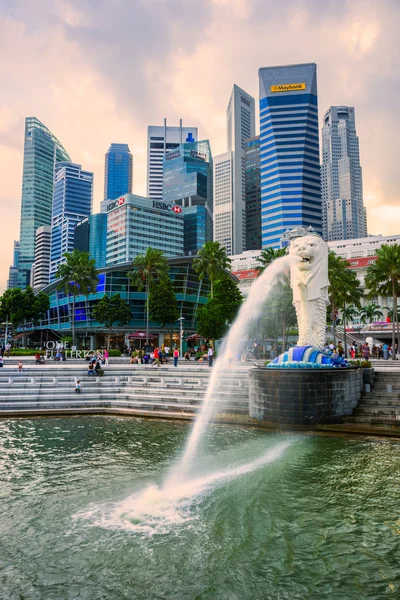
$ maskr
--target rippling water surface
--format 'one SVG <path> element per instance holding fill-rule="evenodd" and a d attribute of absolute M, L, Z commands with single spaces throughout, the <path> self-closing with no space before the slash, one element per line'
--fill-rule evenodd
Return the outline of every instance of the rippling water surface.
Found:
<path fill-rule="evenodd" d="M 109 417 L 80 417 L 72 418 L 0 421 L 0 598 L 7 600 L 118 600 L 122 599 L 231 600 L 352 600 L 400 598 L 400 444 L 391 441 L 332 437 L 283 435 L 231 426 L 211 426 L 207 442 L 207 457 L 199 463 L 190 483 L 180 488 L 164 489 L 162 480 L 183 447 L 189 431 L 187 424 Z"/>

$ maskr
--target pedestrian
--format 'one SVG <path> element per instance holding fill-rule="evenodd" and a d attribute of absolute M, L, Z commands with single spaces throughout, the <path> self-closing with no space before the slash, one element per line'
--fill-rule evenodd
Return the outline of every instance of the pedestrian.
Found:
<path fill-rule="evenodd" d="M 108 349 L 105 349 L 103 354 L 104 360 L 104 362 L 105 366 L 109 366 L 109 353 Z"/>
<path fill-rule="evenodd" d="M 21 360 L 19 360 L 17 369 L 18 369 L 19 372 L 22 372 L 23 368 L 23 364 Z"/>
<path fill-rule="evenodd" d="M 177 348 L 175 348 L 174 352 L 173 350 L 174 367 L 177 367 L 178 365 L 179 352 Z"/>
<path fill-rule="evenodd" d="M 81 392 L 81 384 L 79 380 L 76 382 L 75 391 L 78 394 L 82 393 Z"/>
<path fill-rule="evenodd" d="M 381 344 L 378 347 L 378 359 L 379 361 L 382 357 L 383 359 L 383 348 Z"/>
<path fill-rule="evenodd" d="M 157 345 L 157 347 L 154 350 L 154 355 L 155 363 L 157 366 L 158 368 L 160 365 L 160 350 Z"/>
<path fill-rule="evenodd" d="M 7 356 L 8 359 L 10 356 L 11 345 L 8 343 L 6 343 L 5 348 L 5 352 Z"/>
<path fill-rule="evenodd" d="M 169 362 L 170 348 L 168 345 L 165 345 L 164 348 L 164 352 L 166 360 L 166 362 Z"/>
<path fill-rule="evenodd" d="M 3 356 L 4 358 L 5 348 L 4 344 L 3 344 L 0 351 L 0 354 L 3 359 Z"/>
<path fill-rule="evenodd" d="M 0 368 L 4 367 L 3 366 L 3 355 L 2 357 L 0 353 Z"/>
<path fill-rule="evenodd" d="M 355 358 L 355 349 L 354 345 L 351 345 L 350 350 L 351 359 L 354 360 Z"/>
<path fill-rule="evenodd" d="M 208 350 L 207 357 L 208 355 L 208 366 L 211 367 L 212 367 L 213 363 L 213 349 L 211 345 Z"/>
<path fill-rule="evenodd" d="M 333 352 L 335 351 L 335 347 L 332 341 L 329 345 L 329 349 L 332 353 Z"/>
<path fill-rule="evenodd" d="M 370 356 L 370 349 L 368 343 L 365 343 L 363 346 L 363 357 L 365 360 L 369 360 Z"/>
<path fill-rule="evenodd" d="M 343 356 L 344 350 L 342 346 L 342 344 L 339 340 L 338 347 L 337 351 L 340 358 L 344 357 Z"/>

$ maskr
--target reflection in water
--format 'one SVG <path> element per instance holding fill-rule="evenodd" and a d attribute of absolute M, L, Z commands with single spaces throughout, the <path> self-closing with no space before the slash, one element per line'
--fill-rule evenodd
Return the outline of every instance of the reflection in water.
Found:
<path fill-rule="evenodd" d="M 163 475 L 183 449 L 189 428 L 185 424 L 100 417 L 0 421 L 0 599 L 50 600 L 151 599 L 218 599 L 263 600 L 267 599 L 364 600 L 400 597 L 400 576 L 397 559 L 400 555 L 399 514 L 400 480 L 400 444 L 379 440 L 271 434 L 241 427 L 211 426 L 206 443 L 210 454 L 197 464 L 195 480 L 173 498 L 165 498 L 159 490 Z"/>

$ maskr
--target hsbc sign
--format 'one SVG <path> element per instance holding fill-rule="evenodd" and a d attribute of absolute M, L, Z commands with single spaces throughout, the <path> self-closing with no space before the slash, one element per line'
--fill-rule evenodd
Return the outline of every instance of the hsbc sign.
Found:
<path fill-rule="evenodd" d="M 182 213 L 182 209 L 180 206 L 168 204 L 158 201 L 153 201 L 153 208 L 159 209 L 171 212 L 171 211 L 177 214 Z"/>
<path fill-rule="evenodd" d="M 107 212 L 109 212 L 111 210 L 124 204 L 125 200 L 125 198 L 124 197 L 120 197 L 120 198 L 107 205 Z"/>

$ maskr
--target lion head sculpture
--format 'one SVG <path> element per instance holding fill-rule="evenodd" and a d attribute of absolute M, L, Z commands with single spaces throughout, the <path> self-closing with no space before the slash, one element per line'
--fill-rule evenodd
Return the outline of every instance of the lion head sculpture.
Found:
<path fill-rule="evenodd" d="M 316 235 L 307 235 L 307 236 L 296 238 L 291 242 L 289 249 L 289 255 L 298 259 L 292 261 L 290 267 L 291 281 L 291 285 L 293 292 L 293 302 L 314 300 L 322 297 L 326 297 L 326 289 L 329 285 L 328 272 L 328 248 L 326 243 L 323 239 Z"/>

